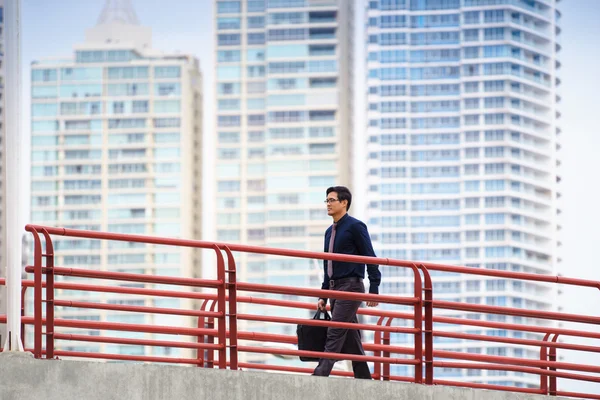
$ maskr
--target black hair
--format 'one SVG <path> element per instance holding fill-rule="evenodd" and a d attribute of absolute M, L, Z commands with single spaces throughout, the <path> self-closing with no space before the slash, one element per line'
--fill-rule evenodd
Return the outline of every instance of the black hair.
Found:
<path fill-rule="evenodd" d="M 349 211 L 349 209 L 351 205 L 352 199 L 352 195 L 350 191 L 347 187 L 343 186 L 332 186 L 334 187 L 329 187 L 326 191 L 326 195 L 330 194 L 332 192 L 336 192 L 338 197 L 339 202 L 340 201 L 347 200 L 346 210 Z"/>

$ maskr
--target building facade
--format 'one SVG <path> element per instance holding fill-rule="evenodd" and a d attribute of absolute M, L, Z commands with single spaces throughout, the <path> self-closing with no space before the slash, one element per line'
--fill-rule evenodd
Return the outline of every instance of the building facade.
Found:
<path fill-rule="evenodd" d="M 76 229 L 201 239 L 201 206 L 202 80 L 198 60 L 191 56 L 164 54 L 151 49 L 151 29 L 137 25 L 133 10 L 109 9 L 109 0 L 97 26 L 87 31 L 86 42 L 75 47 L 73 57 L 34 62 L 31 69 L 32 134 L 31 165 L 31 222 Z M 200 253 L 193 250 L 122 242 L 106 242 L 68 238 L 55 238 L 58 265 L 123 272 L 169 276 L 201 277 Z M 178 326 L 195 322 L 168 316 L 153 316 L 71 308 L 60 311 L 60 317 L 91 320 Z M 60 297 L 90 301 L 99 300 L 113 304 L 143 305 L 172 308 L 193 308 L 182 300 L 65 291 Z M 165 355 L 175 356 L 179 351 L 156 347 L 106 345 L 69 342 L 58 344 L 62 349 L 114 353 Z M 132 332 L 128 337 L 174 340 L 168 335 L 154 335 Z"/>
<path fill-rule="evenodd" d="M 540 274 L 555 274 L 557 261 L 557 164 L 557 96 L 558 42 L 560 14 L 553 0 L 366 0 L 367 139 L 368 222 L 378 256 Z M 437 298 L 470 303 L 547 310 L 555 310 L 557 294 L 545 285 L 439 273 L 434 276 L 434 293 Z M 539 385 L 534 376 L 494 371 L 448 369 L 436 371 L 436 378 L 451 377 L 476 382 L 522 386 Z M 443 348 L 484 354 L 534 358 L 539 356 L 533 349 L 507 345 L 482 344 L 458 340 L 444 340 Z M 405 293 L 412 287 L 412 275 L 405 270 L 384 268 L 382 294 Z M 482 328 L 469 333 L 509 336 L 517 333 Z M 496 315 L 487 319 L 524 324 L 523 318 Z"/>
<path fill-rule="evenodd" d="M 274 247 L 323 251 L 323 233 L 330 222 L 323 203 L 326 188 L 335 184 L 352 185 L 352 140 L 353 55 L 352 50 L 354 3 L 346 0 L 266 0 L 218 1 L 214 2 L 216 36 L 216 113 L 215 124 L 216 148 L 216 240 Z M 243 281 L 282 285 L 319 287 L 322 280 L 322 264 L 306 260 L 285 261 L 279 258 L 242 255 L 237 257 L 240 276 Z M 288 315 L 289 309 L 270 307 L 269 314 Z M 295 327 L 282 325 L 276 332 L 293 334 Z"/>

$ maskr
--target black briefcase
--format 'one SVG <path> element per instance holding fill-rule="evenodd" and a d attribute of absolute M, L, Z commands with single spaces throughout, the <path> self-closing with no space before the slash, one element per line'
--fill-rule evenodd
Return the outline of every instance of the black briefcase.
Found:
<path fill-rule="evenodd" d="M 323 326 L 317 326 L 300 324 L 297 326 L 298 348 L 300 350 L 324 352 L 327 335 L 327 327 Z M 318 319 L 331 320 L 331 317 L 327 311 L 323 312 L 318 310 L 312 319 Z M 315 361 L 319 361 L 319 358 L 308 357 L 300 356 L 300 360 L 304 362 Z M 325 318 L 320 318 L 322 314 Z"/>

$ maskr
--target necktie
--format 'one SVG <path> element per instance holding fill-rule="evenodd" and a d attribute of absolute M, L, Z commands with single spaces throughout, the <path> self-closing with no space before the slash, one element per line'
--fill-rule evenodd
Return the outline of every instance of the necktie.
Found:
<path fill-rule="evenodd" d="M 336 229 L 337 223 L 333 223 L 332 227 L 332 231 L 329 243 L 328 252 L 333 253 L 334 243 L 336 233 Z M 327 264 L 327 273 L 330 279 L 334 278 L 333 277 L 333 261 L 328 259 Z"/>

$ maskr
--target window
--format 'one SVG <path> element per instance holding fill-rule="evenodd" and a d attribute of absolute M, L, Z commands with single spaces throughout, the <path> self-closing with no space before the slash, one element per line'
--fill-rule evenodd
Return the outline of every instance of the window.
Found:
<path fill-rule="evenodd" d="M 240 125 L 241 123 L 240 116 L 219 116 L 218 119 L 218 126 L 223 127 L 241 126 Z"/>
<path fill-rule="evenodd" d="M 34 69 L 36 70 L 32 70 L 32 81 L 35 82 L 52 82 L 57 80 L 57 73 L 56 69 Z"/>
<path fill-rule="evenodd" d="M 275 13 L 269 13 L 269 25 L 290 24 L 300 24 L 306 22 L 306 14 L 302 12 L 279 12 Z M 269 1 L 269 7 L 273 7 L 273 1 Z"/>
<path fill-rule="evenodd" d="M 217 13 L 219 14 L 236 13 L 240 13 L 241 11 L 241 2 L 239 1 L 218 1 L 217 4 Z"/>
<path fill-rule="evenodd" d="M 58 90 L 56 86 L 33 86 L 32 89 L 32 98 L 36 99 L 55 98 L 58 96 Z"/>
<path fill-rule="evenodd" d="M 480 12 L 478 11 L 471 11 L 469 12 L 465 12 L 463 15 L 464 23 L 467 24 L 476 24 L 480 22 Z"/>
<path fill-rule="evenodd" d="M 77 81 L 94 80 L 98 81 L 102 80 L 102 68 L 61 68 L 61 81 Z M 135 71 L 140 70 L 140 71 L 147 70 L 147 68 L 143 67 L 135 67 Z M 111 77 L 111 72 L 112 68 L 109 68 L 109 80 Z"/>
<path fill-rule="evenodd" d="M 156 83 L 154 90 L 154 94 L 160 96 L 177 96 L 181 94 L 181 87 L 180 83 Z"/>
<path fill-rule="evenodd" d="M 504 20 L 504 10 L 487 10 L 489 11 L 484 11 L 484 22 L 487 23 L 492 23 L 503 22 Z"/>
<path fill-rule="evenodd" d="M 166 66 L 162 67 L 155 67 L 154 71 L 154 75 L 155 79 L 170 78 L 179 78 L 181 75 L 181 68 L 178 66 Z"/>
<path fill-rule="evenodd" d="M 240 106 L 240 100 L 238 99 L 221 99 L 219 100 L 218 101 L 218 110 L 239 110 Z"/>
<path fill-rule="evenodd" d="M 241 19 L 239 18 L 217 18 L 217 29 L 220 30 L 237 30 L 241 28 Z"/>
<path fill-rule="evenodd" d="M 265 10 L 265 1 L 267 0 L 247 0 L 247 11 L 250 12 L 261 12 Z"/>
<path fill-rule="evenodd" d="M 159 128 L 180 127 L 181 123 L 180 118 L 155 118 L 154 121 L 154 128 Z"/>
<path fill-rule="evenodd" d="M 464 41 L 478 41 L 479 39 L 479 30 L 477 29 L 468 29 L 463 31 L 463 37 Z"/>
<path fill-rule="evenodd" d="M 248 94 L 264 93 L 265 91 L 265 83 L 264 81 L 260 81 L 258 82 L 247 82 L 246 85 L 246 90 Z"/>
<path fill-rule="evenodd" d="M 265 42 L 265 34 L 263 33 L 248 33 L 247 36 L 247 42 L 249 45 L 260 44 L 264 44 Z"/>
<path fill-rule="evenodd" d="M 108 88 L 108 94 L 112 96 L 128 96 L 145 95 L 149 94 L 149 85 L 145 83 L 129 83 L 127 84 L 109 84 L 107 88 Z M 72 97 L 77 97 L 76 95 Z"/>
<path fill-rule="evenodd" d="M 148 78 L 149 74 L 148 67 L 109 67 L 108 70 L 108 79 L 137 79 Z"/>
<path fill-rule="evenodd" d="M 218 136 L 219 138 L 219 143 L 239 143 L 240 139 L 240 135 L 239 132 L 219 132 Z"/>
<path fill-rule="evenodd" d="M 488 41 L 489 40 L 503 40 L 505 36 L 505 32 L 504 28 L 487 28 L 485 29 L 484 30 L 484 40 Z"/>
<path fill-rule="evenodd" d="M 469 59 L 474 58 L 478 58 L 479 56 L 479 47 L 467 47 L 463 49 L 464 54 L 464 58 Z"/>
<path fill-rule="evenodd" d="M 241 41 L 241 35 L 239 34 L 218 34 L 217 38 L 218 40 L 218 45 L 221 46 L 235 46 L 240 45 Z"/>
<path fill-rule="evenodd" d="M 247 19 L 249 29 L 256 29 L 263 28 L 265 24 L 265 17 L 261 16 L 252 16 Z"/>

